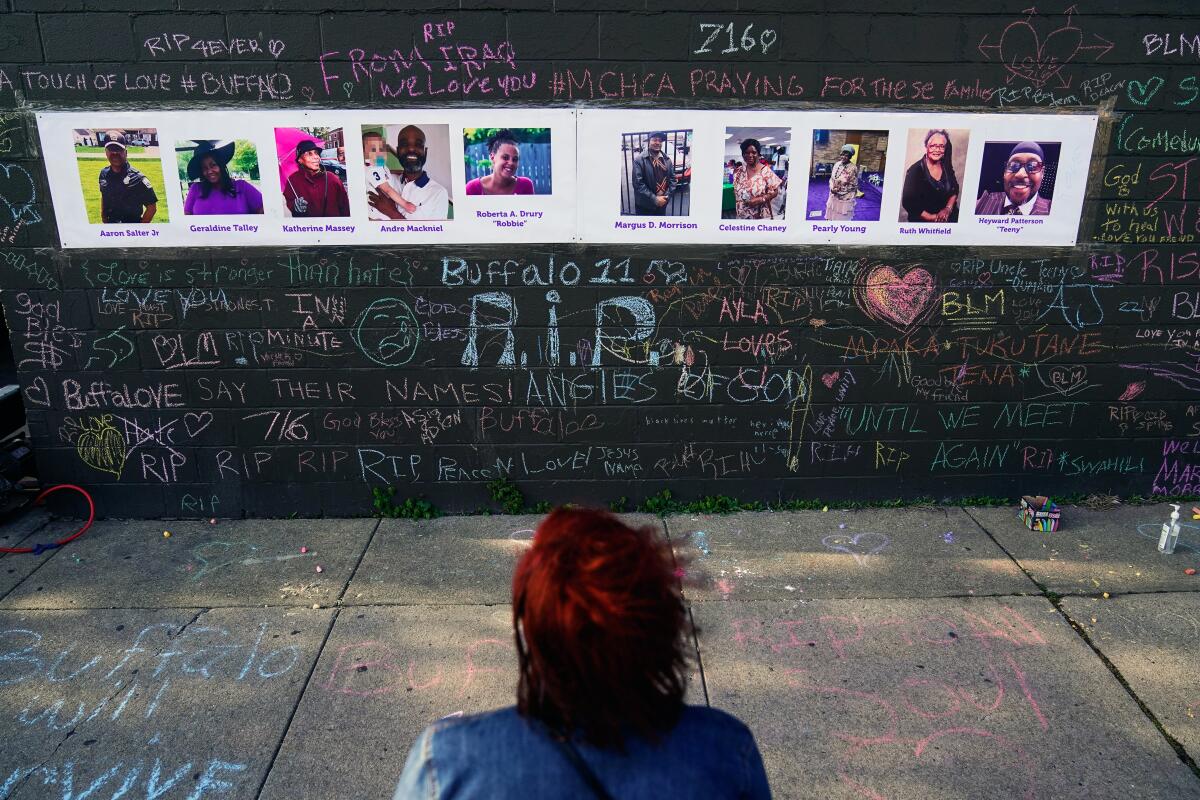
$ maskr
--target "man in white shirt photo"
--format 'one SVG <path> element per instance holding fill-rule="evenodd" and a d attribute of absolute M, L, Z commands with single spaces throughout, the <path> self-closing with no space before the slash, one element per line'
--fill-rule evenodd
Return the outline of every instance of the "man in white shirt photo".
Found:
<path fill-rule="evenodd" d="M 449 196 L 447 190 L 424 171 L 428 156 L 425 133 L 418 127 L 410 125 L 399 130 L 395 149 L 385 143 L 382 136 L 370 130 L 362 135 L 368 187 L 369 218 L 373 220 L 404 219 L 409 220 L 443 220 L 449 217 Z M 386 167 L 386 153 L 391 153 L 400 163 L 403 171 L 397 175 Z"/>

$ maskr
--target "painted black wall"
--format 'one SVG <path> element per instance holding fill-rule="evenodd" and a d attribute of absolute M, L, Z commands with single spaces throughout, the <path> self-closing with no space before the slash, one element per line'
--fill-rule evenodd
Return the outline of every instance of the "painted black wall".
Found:
<path fill-rule="evenodd" d="M 1200 494 L 1200 417 L 1200 202 L 1200 15 L 1181 16 L 1179 3 L 1105 0 L 1025 14 L 1028 4 L 897 2 L 542 0 L 440 2 L 261 0 L 5 0 L 0 56 L 0 285 L 44 478 L 87 485 L 105 516 L 369 514 L 371 487 L 387 485 L 458 511 L 486 505 L 485 482 L 507 476 L 533 501 L 636 501 L 665 487 L 682 497 L 720 493 L 755 500 L 1033 493 Z M 755 248 L 539 246 L 64 252 L 58 249 L 32 112 L 42 109 L 384 107 L 465 105 L 1014 110 L 1050 113 L 1081 106 L 1103 115 L 1077 248 Z M 925 324 L 910 328 L 867 316 L 854 284 L 880 266 L 929 272 L 937 286 Z M 402 299 L 423 329 L 417 356 L 403 371 L 377 367 L 354 344 L 355 321 L 384 297 Z M 480 333 L 480 368 L 462 367 L 468 313 L 481 292 L 505 292 L 521 312 L 512 336 L 526 368 L 496 366 L 509 330 Z M 609 300 L 628 294 L 647 299 L 655 308 L 654 367 L 628 316 Z M 566 352 L 589 359 L 600 341 L 600 368 L 567 367 Z M 561 355 L 550 353 L 549 306 L 556 306 Z M 481 60 L 485 45 L 505 58 Z"/>

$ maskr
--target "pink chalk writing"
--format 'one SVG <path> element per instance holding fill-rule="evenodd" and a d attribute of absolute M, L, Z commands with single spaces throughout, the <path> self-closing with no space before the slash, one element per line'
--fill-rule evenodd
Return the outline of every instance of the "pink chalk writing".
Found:
<path fill-rule="evenodd" d="M 460 698 L 479 685 L 483 676 L 511 672 L 515 666 L 511 642 L 486 637 L 469 643 L 464 650 L 461 665 L 455 663 L 431 665 L 418 663 L 418 658 L 407 657 L 383 642 L 369 640 L 342 646 L 337 650 L 333 665 L 328 674 L 318 685 L 326 691 L 366 698 L 402 692 L 457 687 L 453 694 Z"/>
<path fill-rule="evenodd" d="M 1087 34 L 1074 22 L 1074 5 L 1061 15 L 1039 16 L 1035 8 L 1028 9 L 1026 17 L 1009 23 L 995 42 L 990 41 L 990 35 L 983 35 L 977 47 L 985 58 L 1001 63 L 1008 74 L 1007 81 L 1021 80 L 1039 87 L 1053 79 L 1058 79 L 1060 88 L 1066 89 L 1071 87 L 1071 77 L 1062 73 L 1068 64 L 1089 58 L 1097 62 L 1113 48 L 1113 43 L 1095 33 Z"/>
<path fill-rule="evenodd" d="M 1023 741 L 1024 734 L 1049 731 L 1054 723 L 1040 702 L 1026 659 L 1048 643 L 1031 621 L 1012 607 L 994 606 L 970 611 L 914 617 L 859 615 L 822 615 L 801 619 L 734 619 L 731 639 L 745 651 L 769 662 L 784 656 L 786 687 L 799 695 L 808 723 L 833 741 L 836 780 L 853 795 L 879 800 L 905 794 L 897 780 L 917 781 L 932 787 L 944 782 L 947 752 L 954 752 L 956 775 L 971 760 L 995 785 L 992 790 L 1009 797 L 1034 798 L 1041 769 L 1034 748 Z M 863 657 L 885 652 L 890 671 L 860 670 Z M 879 768 L 880 763 L 896 761 L 907 764 L 903 774 Z M 941 666 L 960 664 L 967 658 L 968 668 Z"/>
<path fill-rule="evenodd" d="M 357 85 L 374 85 L 382 98 L 419 97 L 446 95 L 476 96 L 487 95 L 508 97 L 537 87 L 537 72 L 523 68 L 517 63 L 515 49 L 508 40 L 469 42 L 452 39 L 455 27 L 452 21 L 423 23 L 421 42 L 405 49 L 398 47 L 388 51 L 354 48 L 324 52 L 318 59 L 323 89 L 327 96 L 334 95 L 336 90 L 347 92 Z M 338 62 L 348 62 L 348 69 Z"/>

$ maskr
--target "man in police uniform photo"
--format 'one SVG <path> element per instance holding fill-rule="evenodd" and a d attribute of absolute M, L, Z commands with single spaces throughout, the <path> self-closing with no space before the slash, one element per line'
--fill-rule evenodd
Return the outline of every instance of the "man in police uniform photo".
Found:
<path fill-rule="evenodd" d="M 157 197 L 150 179 L 129 164 L 125 136 L 119 132 L 110 130 L 103 150 L 110 166 L 102 168 L 99 174 L 99 185 L 101 197 L 101 215 L 103 223 L 148 223 L 152 221 L 157 210 Z"/>

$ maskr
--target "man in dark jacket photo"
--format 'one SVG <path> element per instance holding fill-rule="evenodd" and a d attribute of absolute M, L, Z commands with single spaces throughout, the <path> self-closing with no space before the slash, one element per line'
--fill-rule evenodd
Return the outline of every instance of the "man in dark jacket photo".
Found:
<path fill-rule="evenodd" d="M 666 215 L 668 202 L 676 188 L 676 178 L 674 172 L 674 166 L 662 149 L 667 137 L 663 132 L 650 133 L 646 151 L 634 156 L 632 178 L 634 190 L 636 211 L 638 215 Z"/>

